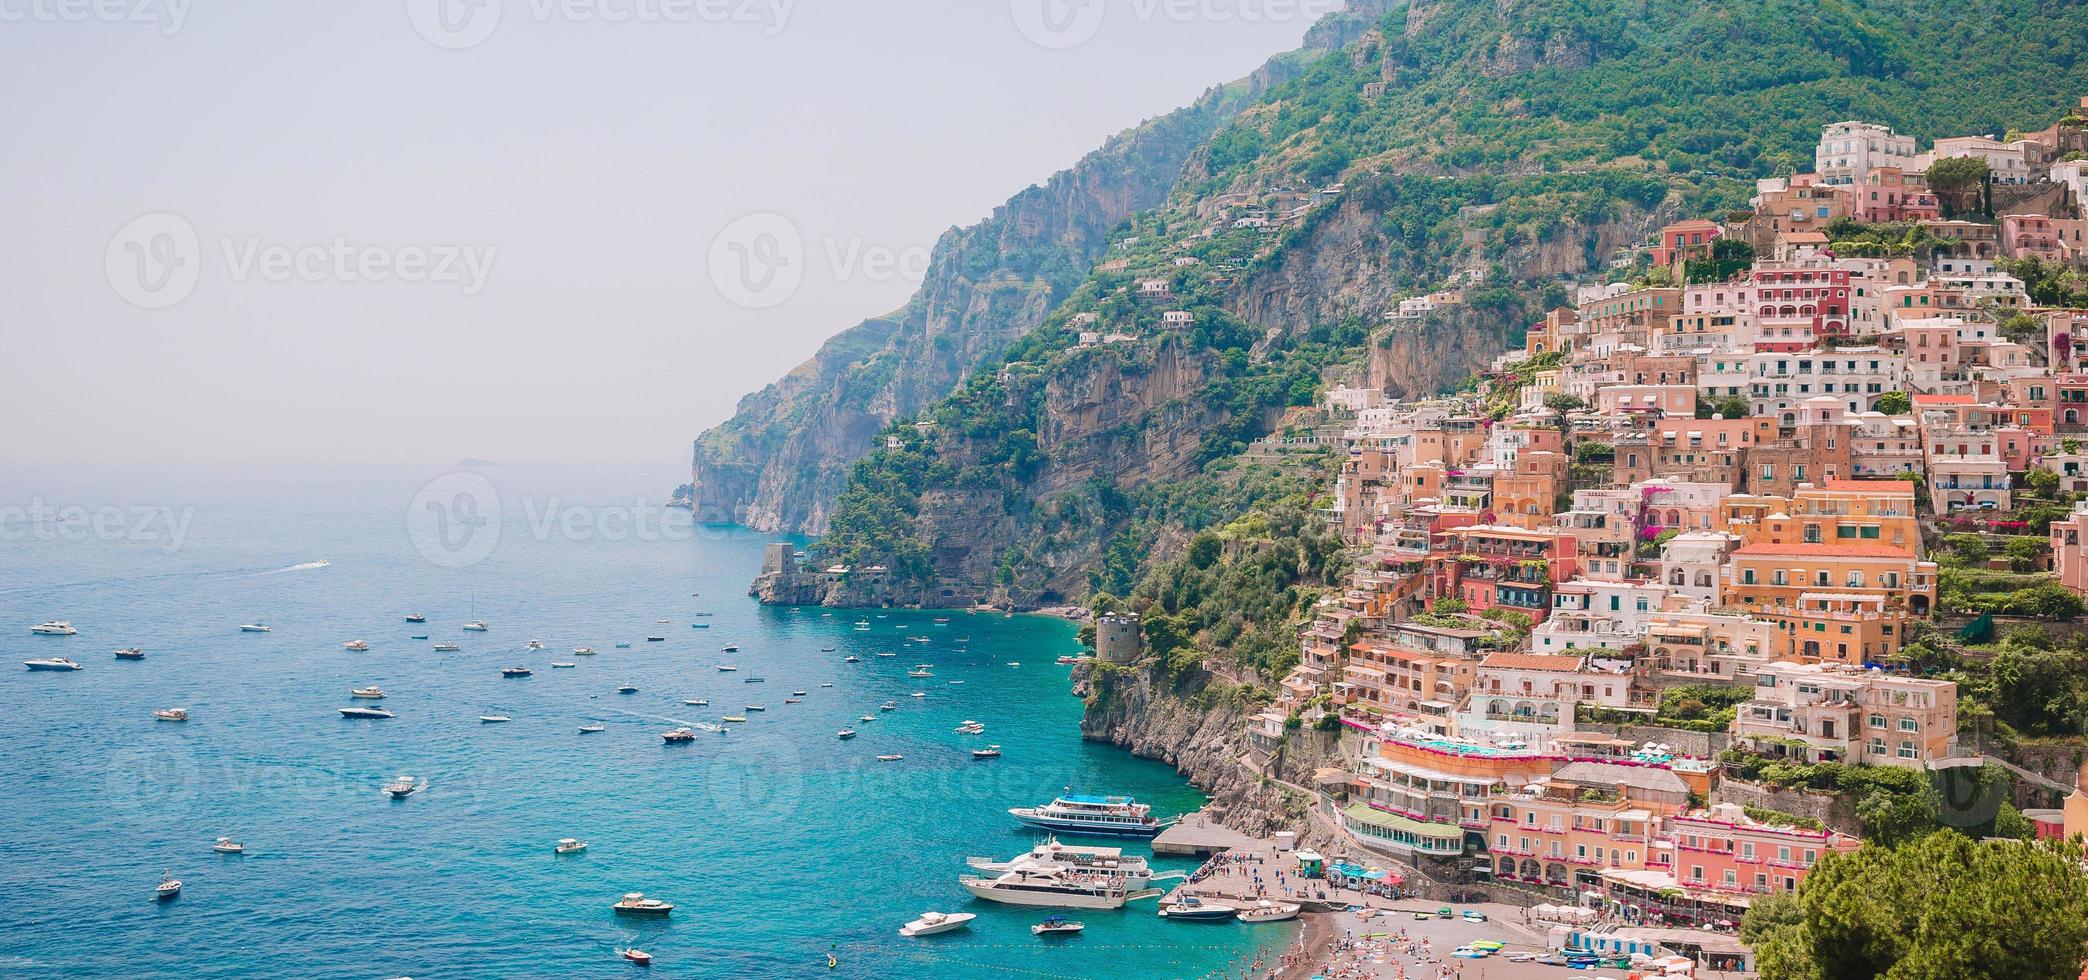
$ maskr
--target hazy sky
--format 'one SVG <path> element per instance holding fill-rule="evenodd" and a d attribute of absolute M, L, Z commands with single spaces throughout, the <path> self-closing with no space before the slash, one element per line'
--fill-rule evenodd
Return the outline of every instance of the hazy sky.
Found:
<path fill-rule="evenodd" d="M 1102 9 L 1031 0 L 0 0 L 0 122 L 8 131 L 0 199 L 0 460 L 682 460 L 688 441 L 845 326 L 903 303 L 942 230 L 976 221 L 1013 191 L 1070 164 L 1110 134 L 1179 105 L 1296 44 L 1318 10 L 1291 0 L 1110 0 Z M 720 285 L 712 269 L 737 270 L 794 232 L 803 254 L 780 279 Z"/>

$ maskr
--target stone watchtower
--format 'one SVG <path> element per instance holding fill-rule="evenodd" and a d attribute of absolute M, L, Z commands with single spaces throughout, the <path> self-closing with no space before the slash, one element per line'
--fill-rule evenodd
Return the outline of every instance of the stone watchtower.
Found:
<path fill-rule="evenodd" d="M 786 542 L 771 542 L 766 546 L 762 568 L 762 574 L 778 574 L 793 571 L 794 546 Z"/>
<path fill-rule="evenodd" d="M 1135 613 L 1108 613 L 1096 619 L 1095 638 L 1097 654 L 1103 661 L 1121 665 L 1135 663 L 1141 655 L 1142 640 L 1139 615 Z"/>

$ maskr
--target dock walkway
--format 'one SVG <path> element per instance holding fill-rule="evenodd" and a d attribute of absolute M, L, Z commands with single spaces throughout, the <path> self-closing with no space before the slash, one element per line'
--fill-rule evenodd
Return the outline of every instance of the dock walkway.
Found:
<path fill-rule="evenodd" d="M 1205 857 L 1228 850 L 1266 848 L 1267 844 L 1243 833 L 1229 829 L 1198 812 L 1186 815 L 1178 822 L 1161 832 L 1152 842 L 1152 850 L 1157 855 Z"/>

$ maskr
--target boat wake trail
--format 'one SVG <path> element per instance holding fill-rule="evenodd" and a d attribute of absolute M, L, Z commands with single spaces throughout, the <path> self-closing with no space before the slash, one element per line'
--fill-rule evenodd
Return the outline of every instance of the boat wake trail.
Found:
<path fill-rule="evenodd" d="M 272 575 L 327 567 L 331 565 L 331 561 L 322 559 L 277 569 L 252 573 L 256 576 Z"/>

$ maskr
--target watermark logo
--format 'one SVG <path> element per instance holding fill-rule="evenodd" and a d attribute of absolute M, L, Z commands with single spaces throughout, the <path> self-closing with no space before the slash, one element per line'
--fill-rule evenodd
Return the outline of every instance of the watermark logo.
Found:
<path fill-rule="evenodd" d="M 0 505 L 0 541 L 113 541 L 153 543 L 170 555 L 182 546 L 194 515 L 192 508 L 137 506 L 64 506 L 51 504 L 36 496 L 26 505 Z"/>
<path fill-rule="evenodd" d="M 407 536 L 417 551 L 431 563 L 450 569 L 474 565 L 491 555 L 499 540 L 501 528 L 501 500 L 491 481 L 476 473 L 452 473 L 430 482 L 413 497 L 407 512 Z"/>
<path fill-rule="evenodd" d="M 1103 0 L 1010 0 L 1010 12 L 1017 29 L 1027 40 L 1041 47 L 1057 50 L 1069 49 L 1083 44 L 1099 34 L 1105 15 Z"/>
<path fill-rule="evenodd" d="M 758 28 L 764 36 L 774 37 L 786 30 L 797 0 L 520 0 L 516 12 L 534 23 L 679 25 L 686 24 L 732 25 Z M 408 16 L 415 32 L 431 44 L 447 50 L 465 50 L 489 40 L 501 22 L 507 0 L 406 0 Z"/>
<path fill-rule="evenodd" d="M 156 27 L 162 37 L 171 37 L 183 28 L 193 0 L 0 0 L 0 24 L 40 23 L 55 24 L 99 23 L 104 24 L 141 24 Z"/>
<path fill-rule="evenodd" d="M 928 246 L 895 246 L 868 242 L 859 237 L 845 238 L 827 236 L 820 239 L 816 256 L 808 252 L 806 240 L 796 223 L 784 215 L 767 211 L 745 214 L 722 229 L 710 244 L 707 263 L 711 281 L 724 298 L 746 309 L 768 309 L 788 301 L 802 285 L 808 266 L 822 260 L 829 274 L 837 282 L 909 280 L 924 279 L 933 254 Z"/>
<path fill-rule="evenodd" d="M 136 217 L 117 230 L 105 248 L 104 267 L 109 283 L 121 299 L 143 309 L 164 309 L 184 301 L 193 291 L 199 279 L 202 259 L 199 239 L 195 227 L 181 215 L 170 212 L 153 212 Z"/>
<path fill-rule="evenodd" d="M 464 296 L 476 296 L 487 286 L 498 251 L 497 246 L 460 244 L 362 244 L 337 235 L 327 241 L 290 244 L 266 241 L 259 236 L 218 236 L 208 250 L 194 225 L 184 217 L 172 212 L 152 212 L 130 220 L 112 235 L 104 250 L 104 272 L 117 296 L 143 310 L 167 309 L 187 299 L 197 289 L 203 268 L 213 257 L 222 263 L 225 277 L 233 283 L 361 283 L 460 284 Z"/>
<path fill-rule="evenodd" d="M 408 17 L 416 33 L 431 44 L 449 50 L 461 50 L 475 47 L 490 38 L 498 26 L 502 15 L 503 0 L 406 0 Z"/>
<path fill-rule="evenodd" d="M 1118 11 L 1141 23 L 1268 23 L 1314 21 L 1342 9 L 1345 0 L 1129 0 L 1118 5 Z M 1077 47 L 1095 38 L 1101 31 L 1109 14 L 1107 0 L 1009 0 L 1011 17 L 1018 31 L 1029 41 L 1047 49 L 1062 50 Z"/>

